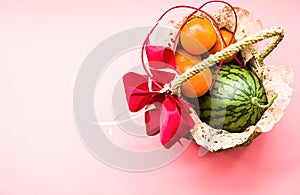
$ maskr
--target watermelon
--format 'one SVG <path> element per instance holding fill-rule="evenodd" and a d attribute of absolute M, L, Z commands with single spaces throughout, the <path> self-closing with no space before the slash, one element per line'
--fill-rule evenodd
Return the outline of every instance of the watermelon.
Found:
<path fill-rule="evenodd" d="M 260 105 L 267 104 L 268 102 L 264 88 L 260 80 L 253 72 L 238 65 L 230 64 L 224 64 L 219 73 L 215 84 L 212 90 L 204 95 L 198 98 L 200 113 L 200 119 L 208 124 L 213 128 L 226 130 L 230 132 L 242 132 L 248 127 L 256 124 L 263 114 L 266 109 L 265 107 L 260 107 L 256 104 L 254 104 L 252 98 L 256 97 Z"/>

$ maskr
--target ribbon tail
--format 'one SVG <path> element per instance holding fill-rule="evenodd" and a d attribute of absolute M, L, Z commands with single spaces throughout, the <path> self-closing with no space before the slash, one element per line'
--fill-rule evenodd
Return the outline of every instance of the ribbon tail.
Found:
<path fill-rule="evenodd" d="M 161 139 L 161 143 L 167 148 L 171 147 L 178 140 L 174 140 L 175 136 L 179 129 L 180 121 L 181 115 L 180 117 L 180 112 L 177 107 L 176 102 L 169 95 L 162 103 L 162 107 L 160 111 L 160 115 L 161 133 L 160 132 Z"/>
<path fill-rule="evenodd" d="M 159 133 L 160 129 L 160 116 L 159 118 L 160 109 L 156 108 L 150 110 L 145 113 L 145 117 L 146 131 L 147 135 L 152 136 L 157 135 Z"/>
<path fill-rule="evenodd" d="M 169 148 L 177 142 L 183 137 L 194 127 L 195 123 L 194 121 L 189 114 L 189 109 L 190 107 L 188 103 L 182 100 L 180 100 L 176 97 L 169 96 L 166 99 L 162 104 L 161 113 L 161 141 L 163 145 L 167 148 Z"/>

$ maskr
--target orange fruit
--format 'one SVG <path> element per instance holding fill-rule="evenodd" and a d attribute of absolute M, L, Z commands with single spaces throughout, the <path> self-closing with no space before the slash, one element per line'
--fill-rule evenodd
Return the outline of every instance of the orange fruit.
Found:
<path fill-rule="evenodd" d="M 212 82 L 212 74 L 209 68 L 208 68 L 197 74 L 191 78 L 181 86 L 182 93 L 186 96 L 188 97 L 195 98 L 204 95 L 208 90 Z M 200 56 L 195 56 L 191 55 L 181 48 L 180 50 L 176 51 L 175 55 L 175 59 L 177 66 L 177 70 L 180 74 L 184 72 L 198 63 L 202 61 L 201 60 Z"/>
<path fill-rule="evenodd" d="M 202 54 L 206 52 L 213 47 L 217 39 L 217 36 L 214 28 L 210 22 L 208 20 L 200 18 L 193 18 L 185 24 L 181 32 L 180 37 L 180 41 L 183 48 L 188 52 L 194 55 L 198 55 Z"/>
<path fill-rule="evenodd" d="M 214 54 L 215 54 L 215 53 L 220 51 L 226 47 L 222 40 L 218 37 L 215 44 L 209 51 L 209 53 Z M 219 30 L 221 31 L 223 37 L 225 42 L 226 42 L 227 46 L 230 44 L 231 37 L 234 35 L 230 32 L 224 29 Z M 225 62 L 228 62 L 233 60 L 233 59 L 232 55 L 231 57 L 230 57 L 223 61 Z M 232 43 L 235 43 L 236 41 L 237 40 L 233 39 Z"/>
<path fill-rule="evenodd" d="M 182 73 L 186 71 L 187 70 L 187 66 L 191 67 L 191 66 L 195 65 L 203 60 L 201 58 L 200 56 L 192 55 L 188 53 L 184 50 L 182 49 L 178 49 L 175 54 L 175 59 L 177 67 L 177 71 L 180 73 Z"/>

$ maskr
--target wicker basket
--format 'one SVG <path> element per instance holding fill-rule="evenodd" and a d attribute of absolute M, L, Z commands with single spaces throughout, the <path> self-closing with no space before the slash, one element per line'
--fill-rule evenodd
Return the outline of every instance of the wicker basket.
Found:
<path fill-rule="evenodd" d="M 212 66 L 221 61 L 257 43 L 269 38 L 273 38 L 266 47 L 266 48 L 259 52 L 254 52 L 250 63 L 252 71 L 255 72 L 262 82 L 264 86 L 267 96 L 269 102 L 274 100 L 274 96 L 278 97 L 274 103 L 267 109 L 257 124 L 249 127 L 240 133 L 231 133 L 225 130 L 212 128 L 207 124 L 201 121 L 195 111 L 196 110 L 191 109 L 191 115 L 197 125 L 190 131 L 192 136 L 196 143 L 210 151 L 215 152 L 237 147 L 240 146 L 247 146 L 258 136 L 265 132 L 270 131 L 274 125 L 281 117 L 288 104 L 291 93 L 291 89 L 289 86 L 290 81 L 279 81 L 280 79 L 284 80 L 285 75 L 291 74 L 288 68 L 283 66 L 274 73 L 269 67 L 264 64 L 264 60 L 282 40 L 284 36 L 284 30 L 280 27 L 272 27 L 272 28 L 258 32 L 258 33 L 250 35 L 243 39 L 210 56 L 175 78 L 171 83 L 171 91 L 176 95 L 181 96 L 181 91 L 180 89 L 181 85 L 187 81 L 195 75 L 208 67 Z M 274 81 L 274 76 L 276 77 L 276 81 Z"/>

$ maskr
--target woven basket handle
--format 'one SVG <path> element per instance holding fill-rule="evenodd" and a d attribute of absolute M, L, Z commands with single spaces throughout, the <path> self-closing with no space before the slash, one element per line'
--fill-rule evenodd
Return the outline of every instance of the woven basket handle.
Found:
<path fill-rule="evenodd" d="M 273 40 L 269 43 L 265 49 L 258 53 L 254 53 L 254 57 L 261 63 L 265 57 L 269 55 L 277 46 L 282 40 L 284 36 L 284 30 L 280 27 L 272 27 L 272 28 L 265 30 L 259 32 L 248 36 L 242 40 L 230 45 L 219 52 L 215 53 L 199 63 L 195 65 L 182 74 L 175 78 L 171 83 L 171 89 L 172 93 L 180 96 L 180 86 L 192 77 L 207 68 L 223 60 L 227 59 L 227 58 L 252 45 L 269 38 L 273 37 Z"/>

